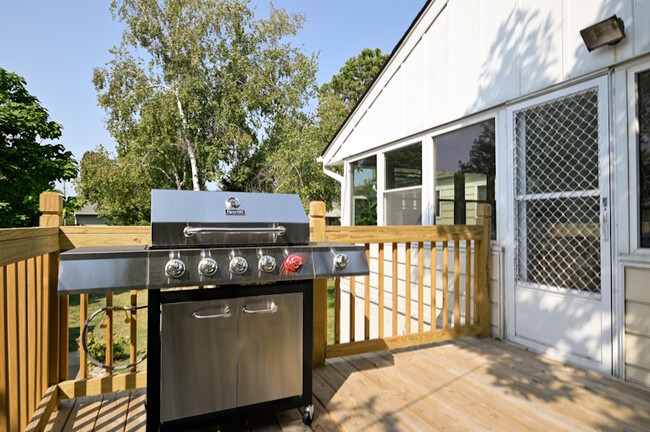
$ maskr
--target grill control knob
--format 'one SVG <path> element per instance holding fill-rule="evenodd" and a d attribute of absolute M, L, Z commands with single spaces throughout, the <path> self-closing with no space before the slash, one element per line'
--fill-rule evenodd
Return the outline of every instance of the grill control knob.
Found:
<path fill-rule="evenodd" d="M 217 262 L 213 258 L 209 257 L 205 257 L 199 262 L 198 266 L 198 270 L 201 275 L 208 277 L 213 276 L 216 272 L 218 268 Z"/>
<path fill-rule="evenodd" d="M 349 263 L 350 259 L 348 255 L 347 254 L 339 253 L 341 254 L 337 254 L 334 258 L 334 264 L 335 268 L 341 270 L 346 268 Z"/>
<path fill-rule="evenodd" d="M 260 258 L 258 265 L 259 270 L 266 273 L 270 273 L 274 271 L 276 267 L 276 262 L 275 258 L 269 255 L 265 255 Z"/>
<path fill-rule="evenodd" d="M 248 268 L 248 264 L 245 258 L 240 256 L 236 256 L 230 261 L 229 268 L 230 272 L 234 274 L 241 275 L 246 272 Z"/>
<path fill-rule="evenodd" d="M 165 268 L 165 273 L 168 278 L 180 278 L 185 272 L 185 264 L 179 259 L 171 259 L 166 263 Z"/>
<path fill-rule="evenodd" d="M 286 257 L 284 262 L 284 266 L 288 271 L 296 273 L 301 269 L 304 263 L 302 257 L 296 254 L 291 254 Z"/>

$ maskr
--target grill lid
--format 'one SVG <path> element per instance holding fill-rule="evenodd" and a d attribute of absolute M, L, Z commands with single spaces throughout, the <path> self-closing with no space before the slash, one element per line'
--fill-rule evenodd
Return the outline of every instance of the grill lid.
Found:
<path fill-rule="evenodd" d="M 300 245 L 309 243 L 309 227 L 308 220 L 298 195 L 232 192 L 187 191 L 169 190 L 152 190 L 151 215 L 151 248 L 190 247 L 212 247 L 266 245 Z"/>

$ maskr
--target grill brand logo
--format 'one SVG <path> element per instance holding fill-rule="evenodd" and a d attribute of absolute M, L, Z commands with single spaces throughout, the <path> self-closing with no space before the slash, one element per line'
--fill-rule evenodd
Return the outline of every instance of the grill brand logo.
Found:
<path fill-rule="evenodd" d="M 245 216 L 245 210 L 241 209 L 238 209 L 240 205 L 240 201 L 235 197 L 231 197 L 227 199 L 225 203 L 227 207 L 225 211 L 226 215 L 241 216 Z"/>

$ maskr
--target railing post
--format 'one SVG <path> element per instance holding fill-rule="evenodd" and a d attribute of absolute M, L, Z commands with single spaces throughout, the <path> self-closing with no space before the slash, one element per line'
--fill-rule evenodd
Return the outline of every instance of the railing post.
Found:
<path fill-rule="evenodd" d="M 490 334 L 490 300 L 489 277 L 490 244 L 491 232 L 491 219 L 492 209 L 490 205 L 486 204 L 479 204 L 477 211 L 478 216 L 477 225 L 482 225 L 483 231 L 478 247 L 475 251 L 475 259 L 479 260 L 478 288 L 475 295 L 477 296 L 478 310 L 475 311 L 477 320 L 481 327 L 481 337 L 488 337 Z"/>
<path fill-rule="evenodd" d="M 321 366 L 325 364 L 325 351 L 327 343 L 327 279 L 317 279 L 314 281 L 313 294 L 313 367 Z M 311 236 L 310 240 L 314 242 L 320 242 L 325 241 L 325 220 L 326 206 L 323 201 L 310 202 L 310 222 Z"/>
<path fill-rule="evenodd" d="M 46 275 L 44 275 L 45 294 L 49 300 L 49 318 L 48 353 L 47 357 L 48 365 L 48 385 L 52 385 L 67 379 L 68 359 L 68 296 L 58 297 L 57 292 L 59 257 L 59 251 L 47 255 Z M 63 198 L 61 194 L 54 192 L 42 192 L 40 196 L 39 210 L 42 214 L 39 220 L 39 226 L 60 227 L 63 223 L 62 215 L 63 207 Z"/>

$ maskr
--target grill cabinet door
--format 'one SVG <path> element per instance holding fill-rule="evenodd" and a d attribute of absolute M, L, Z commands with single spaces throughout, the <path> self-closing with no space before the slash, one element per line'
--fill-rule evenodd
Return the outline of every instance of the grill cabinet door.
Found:
<path fill-rule="evenodd" d="M 215 300 L 164 304 L 162 308 L 161 353 L 161 421 L 168 421 L 228 409 L 235 407 L 237 356 L 237 321 L 238 311 L 236 299 Z"/>
<path fill-rule="evenodd" d="M 239 341 L 239 366 L 237 374 L 237 406 L 243 406 L 302 394 L 303 330 L 303 293 L 286 293 L 284 294 L 240 298 Z"/>

